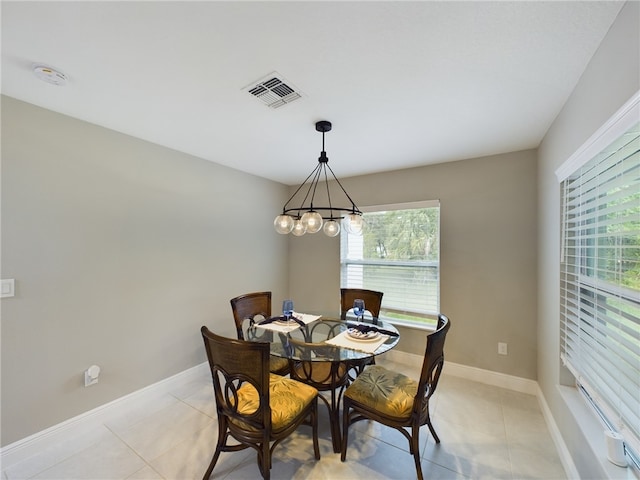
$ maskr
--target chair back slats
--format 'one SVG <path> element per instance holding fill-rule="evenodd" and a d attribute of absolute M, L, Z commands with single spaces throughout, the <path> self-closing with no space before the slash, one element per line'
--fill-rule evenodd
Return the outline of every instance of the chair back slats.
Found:
<path fill-rule="evenodd" d="M 417 392 L 414 403 L 414 412 L 424 415 L 428 414 L 428 402 L 430 398 L 434 393 L 436 389 L 444 363 L 444 347 L 446 336 L 451 324 L 448 318 L 444 314 L 439 314 L 437 327 L 435 331 L 427 335 L 427 343 Z"/>
<path fill-rule="evenodd" d="M 249 319 L 254 319 L 259 316 L 265 318 L 271 317 L 272 309 L 272 294 L 269 290 L 264 292 L 254 292 L 238 296 L 230 300 L 237 332 L 238 339 L 243 339 L 242 325 L 244 320 Z"/>
<path fill-rule="evenodd" d="M 342 320 L 346 319 L 347 311 L 353 308 L 354 299 L 362 299 L 365 303 L 365 309 L 370 312 L 373 317 L 379 317 L 382 302 L 383 292 L 365 289 L 349 288 L 341 288 L 341 318 Z"/>
<path fill-rule="evenodd" d="M 212 375 L 216 402 L 219 413 L 232 418 L 237 417 L 257 428 L 261 429 L 270 425 L 271 419 L 271 414 L 269 406 L 269 343 L 251 342 L 227 339 L 210 332 L 204 325 L 201 330 Z M 244 385 L 251 385 L 256 391 L 256 395 L 259 400 L 255 410 L 248 414 L 238 411 L 238 390 Z"/>
<path fill-rule="evenodd" d="M 233 314 L 238 340 L 245 340 L 271 342 L 273 339 L 273 332 L 269 330 L 257 329 L 251 329 L 247 331 L 250 338 L 245 338 L 243 331 L 243 322 L 248 319 L 257 322 L 271 317 L 272 307 L 272 293 L 268 291 L 243 294 L 231 299 L 230 302 Z M 271 361 L 270 371 L 279 375 L 287 375 L 289 371 L 288 363 L 279 358 L 272 358 Z"/>

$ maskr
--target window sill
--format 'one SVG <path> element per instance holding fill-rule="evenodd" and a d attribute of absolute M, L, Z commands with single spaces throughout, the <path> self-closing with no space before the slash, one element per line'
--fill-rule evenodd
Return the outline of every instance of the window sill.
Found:
<path fill-rule="evenodd" d="M 582 452 L 586 456 L 593 458 L 599 463 L 600 471 L 596 476 L 591 471 L 591 478 L 605 478 L 611 480 L 638 480 L 638 474 L 632 466 L 622 467 L 616 466 L 607 459 L 605 440 L 604 433 L 605 427 L 586 403 L 577 388 L 568 386 L 557 386 L 558 390 L 568 409 L 573 416 L 576 423 L 579 427 L 583 436 L 586 441 L 587 450 Z"/>

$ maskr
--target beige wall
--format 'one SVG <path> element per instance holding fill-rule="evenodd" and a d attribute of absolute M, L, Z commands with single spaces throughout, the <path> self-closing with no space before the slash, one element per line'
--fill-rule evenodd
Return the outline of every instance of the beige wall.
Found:
<path fill-rule="evenodd" d="M 272 289 L 276 303 L 289 294 L 299 310 L 326 312 L 339 310 L 339 240 L 316 235 L 299 238 L 277 236 L 272 229 L 272 217 L 287 199 L 286 187 L 3 97 L 2 98 L 2 278 L 16 278 L 17 297 L 2 300 L 2 446 L 205 361 L 198 330 L 203 323 L 233 336 L 228 299 L 247 290 Z M 539 148 L 536 173 L 536 151 L 527 151 L 340 180 L 359 205 L 440 199 L 442 208 L 441 305 L 454 323 L 446 346 L 449 361 L 538 380 L 546 401 L 583 478 L 601 478 L 600 465 L 583 449 L 584 439 L 556 387 L 560 382 L 558 319 L 559 188 L 553 172 L 640 87 L 639 2 L 627 3 Z M 425 338 L 405 328 L 399 349 L 419 354 Z M 104 367 L 99 385 L 82 388 L 82 371 L 94 362 Z M 509 342 L 509 357 L 497 356 L 497 341 Z M 239 215 L 250 215 L 256 226 L 240 224 Z M 227 233 L 220 225 L 229 222 L 236 230 Z"/>
<path fill-rule="evenodd" d="M 536 380 L 536 243 L 537 239 L 536 192 L 536 152 L 532 150 L 364 176 L 340 179 L 343 185 L 357 204 L 363 206 L 439 199 L 441 204 L 441 311 L 451 317 L 452 327 L 447 339 L 447 359 L 457 363 Z M 321 234 L 290 237 L 290 293 L 302 310 L 339 312 L 340 304 L 339 238 L 330 239 Z M 426 340 L 424 332 L 403 328 L 398 350 L 423 354 Z M 497 342 L 508 342 L 509 356 L 497 355 Z M 339 177 L 339 165 L 333 165 L 334 169 Z"/>
<path fill-rule="evenodd" d="M 272 290 L 276 299 L 285 297 L 287 286 L 287 240 L 273 231 L 272 220 L 286 199 L 287 187 L 2 96 L 2 278 L 16 278 L 17 297 L 2 300 L 1 358 L 2 362 L 2 446 L 206 361 L 199 328 L 204 324 L 228 336 L 234 336 L 229 298 L 252 290 Z M 83 371 L 94 363 L 103 367 L 98 385 L 83 387 Z"/>
<path fill-rule="evenodd" d="M 557 386 L 567 381 L 569 375 L 562 369 L 559 358 L 559 290 L 560 188 L 555 176 L 555 170 L 566 160 L 640 88 L 640 3 L 633 1 L 625 5 L 585 71 L 580 81 L 539 147 L 539 254 L 538 379 L 540 387 L 582 478 L 606 478 L 597 457 L 603 457 L 603 451 L 594 453 L 584 447 L 587 443 L 568 406 L 559 393 Z"/>

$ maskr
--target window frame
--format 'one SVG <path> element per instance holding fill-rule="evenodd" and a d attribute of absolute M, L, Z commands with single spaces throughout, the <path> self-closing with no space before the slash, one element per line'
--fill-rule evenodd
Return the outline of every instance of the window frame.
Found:
<path fill-rule="evenodd" d="M 601 247 L 601 244 L 589 245 L 590 238 L 598 236 L 596 229 L 600 212 L 582 214 L 587 218 L 586 224 L 577 224 L 570 216 L 568 206 L 581 192 L 568 199 L 569 191 L 577 186 L 571 184 L 578 178 L 578 189 L 582 184 L 583 167 L 597 168 L 604 164 L 609 152 L 604 153 L 630 130 L 640 123 L 640 92 L 637 92 L 561 166 L 555 171 L 561 193 L 560 286 L 560 356 L 562 363 L 572 374 L 577 388 L 596 416 L 606 428 L 622 434 L 626 443 L 628 456 L 637 466 L 640 449 L 640 428 L 631 416 L 632 425 L 627 425 L 622 413 L 627 406 L 623 393 L 618 394 L 608 386 L 612 380 L 600 380 L 594 369 L 606 369 L 606 361 L 597 359 L 607 358 L 610 345 L 597 341 L 597 335 L 611 335 L 617 327 L 608 324 L 610 302 L 616 299 L 637 303 L 638 292 L 621 285 L 621 278 L 612 283 L 609 279 L 592 278 L 594 274 L 602 273 L 602 267 L 588 256 Z M 612 177 L 608 174 L 601 178 L 599 172 L 589 177 L 599 186 Z M 585 197 L 596 199 L 596 205 L 601 205 L 600 200 L 609 197 L 598 192 Z M 586 326 L 590 322 L 596 326 L 591 341 L 587 338 L 590 334 Z M 608 235 L 617 239 L 626 237 L 622 234 Z M 585 361 L 580 361 L 580 351 L 585 352 Z M 579 339 L 584 329 L 586 342 Z M 593 346 L 594 353 L 584 346 L 589 344 Z M 624 389 L 623 383 L 618 382 L 622 393 Z M 616 372 L 623 367 L 616 366 Z M 616 374 L 612 370 L 610 377 Z"/>
<path fill-rule="evenodd" d="M 435 262 L 436 274 L 436 287 L 435 300 L 437 307 L 437 311 L 428 311 L 418 312 L 400 308 L 394 308 L 388 305 L 389 296 L 383 296 L 380 317 L 388 322 L 398 325 L 421 329 L 431 330 L 435 327 L 440 306 L 440 292 L 441 266 L 440 262 L 441 216 L 441 205 L 439 199 L 410 202 L 363 206 L 359 207 L 365 216 L 365 229 L 366 227 L 366 213 L 372 213 L 403 210 L 414 210 L 428 208 L 438 208 L 438 223 L 437 227 L 438 245 L 438 256 L 437 261 L 424 261 L 425 266 L 432 266 Z M 346 265 L 371 265 L 406 266 L 422 263 L 401 260 L 389 262 L 384 262 L 374 259 L 368 260 L 354 259 L 346 260 L 344 254 L 349 236 L 348 230 L 343 227 L 340 242 L 340 282 L 341 288 L 368 288 L 362 285 L 349 285 L 346 280 Z M 419 318 L 424 320 L 405 319 L 389 316 L 387 312 Z"/>

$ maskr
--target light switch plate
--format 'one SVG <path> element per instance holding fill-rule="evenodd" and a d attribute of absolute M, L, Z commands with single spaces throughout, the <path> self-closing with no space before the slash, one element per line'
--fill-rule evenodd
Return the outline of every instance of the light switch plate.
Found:
<path fill-rule="evenodd" d="M 15 297 L 15 279 L 2 279 L 1 282 L 0 298 L 11 297 Z"/>

